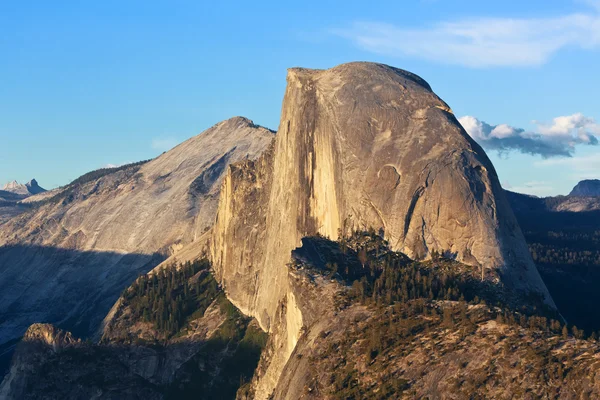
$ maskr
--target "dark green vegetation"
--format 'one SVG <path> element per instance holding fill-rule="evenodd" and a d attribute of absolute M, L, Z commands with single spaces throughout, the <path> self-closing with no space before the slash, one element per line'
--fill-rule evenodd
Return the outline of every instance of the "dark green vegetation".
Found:
<path fill-rule="evenodd" d="M 31 204 L 30 206 L 40 206 L 51 203 L 63 202 L 64 205 L 72 202 L 80 196 L 90 195 L 80 193 L 80 189 L 86 184 L 113 174 L 120 173 L 123 175 L 121 180 L 133 177 L 143 165 L 152 160 L 145 160 L 113 168 L 103 168 L 86 173 L 60 189 L 59 193 L 51 197 Z"/>
<path fill-rule="evenodd" d="M 559 317 L 543 306 L 542 298 L 531 294 L 529 298 L 517 298 L 515 294 L 496 284 L 488 271 L 483 271 L 478 267 L 469 266 L 453 260 L 447 253 L 433 252 L 431 260 L 420 262 L 413 261 L 404 254 L 391 251 L 387 242 L 377 233 L 373 230 L 366 232 L 357 232 L 336 242 L 320 237 L 303 238 L 303 247 L 294 251 L 296 263 L 300 264 L 305 260 L 328 276 L 339 280 L 351 287 L 348 293 L 349 300 L 363 304 L 382 306 L 416 299 L 465 301 L 477 303 L 481 302 L 529 314 L 543 314 L 549 317 Z"/>
<path fill-rule="evenodd" d="M 238 390 L 252 379 L 268 337 L 255 321 L 243 315 L 229 302 L 210 272 L 210 263 L 204 259 L 195 262 L 170 266 L 152 275 L 141 276 L 130 288 L 124 291 L 121 304 L 121 323 L 113 327 L 110 335 L 97 344 L 89 342 L 74 344 L 55 350 L 46 343 L 28 342 L 21 343 L 22 349 L 18 354 L 36 358 L 26 363 L 32 367 L 23 377 L 27 383 L 27 393 L 37 394 L 44 393 L 45 398 L 89 398 L 90 393 L 99 393 L 105 398 L 176 399 L 234 399 Z M 147 322 L 141 332 L 136 329 L 140 321 Z"/>
<path fill-rule="evenodd" d="M 103 168 L 89 172 L 79 177 L 67 185 L 67 187 L 73 187 L 79 185 L 83 185 L 89 182 L 94 181 L 108 175 L 118 172 L 132 169 L 136 169 L 136 171 L 143 165 L 152 160 L 144 160 L 116 167 L 108 168 Z"/>
<path fill-rule="evenodd" d="M 568 321 L 589 331 L 600 330 L 600 310 L 597 306 L 600 302 L 600 232 L 600 211 L 580 212 L 556 212 L 541 210 L 534 211 L 529 210 L 525 212 L 516 211 L 516 215 L 530 249 L 533 258 L 552 296 L 561 312 Z"/>
<path fill-rule="evenodd" d="M 490 364 L 474 371 L 467 370 L 468 359 L 477 355 L 465 355 L 465 362 L 451 353 L 460 351 L 471 352 L 460 345 L 464 341 L 483 341 L 496 351 L 495 357 L 505 357 L 496 361 L 507 369 L 517 368 L 530 379 L 532 388 L 549 387 L 547 393 L 560 393 L 553 385 L 564 387 L 569 385 L 558 383 L 561 378 L 574 384 L 588 374 L 585 367 L 596 361 L 588 354 L 580 367 L 569 366 L 581 351 L 565 345 L 564 340 L 581 339 L 584 347 L 597 349 L 595 332 L 589 335 L 575 326 L 567 327 L 545 310 L 538 307 L 514 307 L 501 287 L 486 280 L 482 282 L 480 272 L 476 269 L 437 255 L 430 261 L 420 263 L 412 261 L 402 254 L 390 251 L 386 242 L 373 232 L 358 232 L 336 243 L 320 237 L 303 239 L 303 248 L 296 250 L 294 266 L 298 268 L 310 265 L 318 271 L 349 286 L 345 308 L 357 303 L 369 306 L 372 316 L 354 321 L 344 334 L 336 336 L 324 331 L 309 364 L 315 366 L 311 392 L 335 399 L 378 399 L 397 398 L 404 394 L 410 398 L 421 397 L 427 369 L 445 368 L 443 362 L 439 364 L 429 359 L 449 357 L 446 363 L 456 364 L 459 378 L 446 379 L 448 393 L 467 395 L 480 392 L 486 394 L 486 385 L 497 387 L 505 385 L 508 373 Z M 481 334 L 480 328 L 490 323 L 502 327 L 497 334 L 489 337 Z M 408 359 L 417 352 L 423 353 L 423 372 L 419 372 Z M 511 350 L 516 353 L 524 352 L 525 359 L 515 366 L 509 356 Z M 323 261 L 315 263 L 311 253 L 320 254 Z M 532 349 L 522 345 L 527 339 L 535 343 Z M 528 392 L 515 386 L 513 394 Z M 564 349 L 564 354 L 557 355 L 557 349 Z M 451 333 L 450 343 L 443 343 Z"/>
<path fill-rule="evenodd" d="M 209 306 L 215 301 L 224 319 L 216 332 L 206 339 L 196 354 L 177 371 L 175 380 L 163 390 L 167 399 L 186 399 L 190 398 L 217 399 L 233 399 L 240 386 L 245 385 L 252 377 L 267 339 L 267 335 L 250 318 L 246 317 L 227 299 L 210 271 L 210 263 L 205 259 L 166 268 L 154 274 L 141 276 L 123 295 L 124 306 L 130 308 L 133 320 L 141 320 L 152 323 L 155 329 L 163 334 L 166 338 L 179 338 L 185 341 L 187 324 L 191 321 L 202 317 Z M 166 346 L 181 346 L 181 341 Z"/>
<path fill-rule="evenodd" d="M 25 361 L 29 366 L 29 370 L 21 372 L 20 378 L 26 382 L 25 392 L 19 394 L 19 399 L 27 400 L 48 399 L 88 399 L 92 393 L 104 393 L 106 398 L 114 398 L 147 400 L 160 399 L 160 388 L 144 379 L 126 366 L 120 359 L 122 349 L 105 346 L 94 345 L 87 343 L 54 351 L 48 346 L 43 346 L 34 342 L 19 344 L 19 355 L 30 357 Z"/>
<path fill-rule="evenodd" d="M 203 259 L 193 262 L 189 262 L 176 268 L 175 266 L 161 270 L 151 275 L 142 275 L 125 291 L 122 297 L 126 306 L 130 306 L 134 319 L 153 323 L 155 328 L 169 337 L 177 333 L 189 319 L 200 318 L 220 292 L 218 285 L 210 273 L 210 264 L 207 260 Z"/>
<path fill-rule="evenodd" d="M 311 391 L 320 394 L 314 398 L 354 399 L 436 398 L 441 392 L 449 398 L 562 398 L 575 389 L 584 398 L 594 398 L 592 386 L 599 368 L 594 355 L 599 352 L 596 340 L 575 340 L 582 334 L 577 330 L 563 333 L 557 322 L 550 322 L 542 317 L 532 317 L 494 310 L 484 305 L 474 305 L 463 302 L 438 302 L 421 299 L 379 308 L 369 317 L 357 319 L 340 335 L 323 334 L 316 343 L 316 355 L 312 356 L 310 362 L 314 369 Z"/>
<path fill-rule="evenodd" d="M 166 399 L 234 399 L 239 388 L 248 385 L 253 375 L 261 354 L 267 340 L 267 334 L 248 318 L 244 316 L 221 294 L 218 299 L 221 310 L 227 317 L 216 333 L 210 337 L 198 353 L 178 371 L 177 380 L 166 390 Z"/>

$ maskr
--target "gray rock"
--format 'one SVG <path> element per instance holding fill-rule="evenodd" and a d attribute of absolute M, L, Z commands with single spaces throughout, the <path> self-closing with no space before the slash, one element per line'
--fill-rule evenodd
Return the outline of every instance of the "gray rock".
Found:
<path fill-rule="evenodd" d="M 123 169 L 83 184 L 64 187 L 53 196 L 31 206 L 29 211 L 12 217 L 0 225 L 0 286 L 2 290 L 0 305 L 0 345 L 23 335 L 28 326 L 36 322 L 51 322 L 74 332 L 77 336 L 84 337 L 94 333 L 121 292 L 140 274 L 148 272 L 165 258 L 196 239 L 213 224 L 215 216 L 221 180 L 229 163 L 257 157 L 273 139 L 273 133 L 245 118 L 237 117 L 220 123 L 142 166 Z"/>
<path fill-rule="evenodd" d="M 277 321 L 286 321 L 286 338 L 277 346 L 284 359 L 278 360 L 266 383 L 256 391 L 264 397 L 271 391 L 287 355 L 292 353 L 299 336 L 296 329 L 305 317 L 295 304 L 286 267 L 291 250 L 299 246 L 302 237 L 318 234 L 335 239 L 342 233 L 355 229 L 373 228 L 384 232 L 393 249 L 401 251 L 415 259 L 428 258 L 433 250 L 453 255 L 459 261 L 482 269 L 482 275 L 523 295 L 535 293 L 551 307 L 555 306 L 532 261 L 522 234 L 502 189 L 493 166 L 483 150 L 465 132 L 446 103 L 437 97 L 426 82 L 414 74 L 384 65 L 369 63 L 349 63 L 327 70 L 289 69 L 278 134 L 273 147 L 257 160 L 231 166 L 223 183 L 216 222 L 212 232 L 211 253 L 216 275 L 223 284 L 230 300 L 242 311 L 257 318 L 264 330 L 278 331 Z M 286 304 L 286 316 L 281 317 L 280 304 Z"/>
<path fill-rule="evenodd" d="M 600 196 L 600 180 L 596 179 L 591 179 L 589 180 L 583 180 L 578 183 L 573 189 L 569 195 L 570 196 Z"/>
<path fill-rule="evenodd" d="M 16 181 L 8 182 L 10 183 L 5 184 L 2 190 L 5 191 L 24 196 L 29 196 L 39 194 L 47 191 L 39 186 L 38 182 L 34 179 L 33 179 L 25 184 L 21 184 Z"/>

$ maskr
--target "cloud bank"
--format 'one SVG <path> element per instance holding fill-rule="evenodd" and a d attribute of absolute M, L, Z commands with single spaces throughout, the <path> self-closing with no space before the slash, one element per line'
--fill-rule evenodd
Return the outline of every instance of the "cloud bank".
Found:
<path fill-rule="evenodd" d="M 397 57 L 413 57 L 441 63 L 460 65 L 476 68 L 514 66 L 535 66 L 544 64 L 557 52 L 564 48 L 575 48 L 588 50 L 600 48 L 600 9 L 596 1 L 587 3 L 594 9 L 586 13 L 578 13 L 549 18 L 514 19 L 510 18 L 474 18 L 438 23 L 426 28 L 407 28 L 380 22 L 355 22 L 346 28 L 333 30 L 333 34 L 347 39 L 364 50 L 379 54 Z"/>
<path fill-rule="evenodd" d="M 600 125 L 592 118 L 587 117 L 580 113 L 554 118 L 551 124 L 534 121 L 536 127 L 535 131 L 528 131 L 505 124 L 491 125 L 472 116 L 459 117 L 459 121 L 471 137 L 487 150 L 496 150 L 500 153 L 506 154 L 511 151 L 517 151 L 525 154 L 540 155 L 544 158 L 557 157 L 572 157 L 577 145 L 598 145 L 598 140 L 596 135 L 600 135 Z"/>

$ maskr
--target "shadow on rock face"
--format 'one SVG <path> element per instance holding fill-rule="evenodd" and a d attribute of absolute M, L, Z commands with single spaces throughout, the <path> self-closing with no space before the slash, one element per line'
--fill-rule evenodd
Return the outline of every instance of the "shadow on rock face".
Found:
<path fill-rule="evenodd" d="M 84 338 L 94 334 L 101 322 L 124 289 L 128 287 L 140 274 L 145 274 L 165 259 L 161 254 L 130 254 L 113 252 L 85 251 L 42 246 L 13 245 L 0 247 L 0 285 L 1 289 L 0 310 L 0 377 L 5 374 L 14 348 L 14 340 L 20 338 L 31 324 L 39 322 L 52 323 L 63 329 L 71 331 L 76 335 Z"/>

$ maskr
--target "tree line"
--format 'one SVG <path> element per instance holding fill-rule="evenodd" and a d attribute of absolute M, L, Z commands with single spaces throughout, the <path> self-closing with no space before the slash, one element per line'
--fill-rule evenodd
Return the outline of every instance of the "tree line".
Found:
<path fill-rule="evenodd" d="M 210 263 L 205 259 L 164 268 L 157 272 L 140 276 L 125 292 L 123 296 L 125 304 L 131 308 L 132 317 L 152 323 L 157 330 L 164 333 L 167 337 L 176 334 L 185 324 L 190 317 L 201 316 L 207 308 L 219 294 L 219 286 L 210 273 Z"/>

